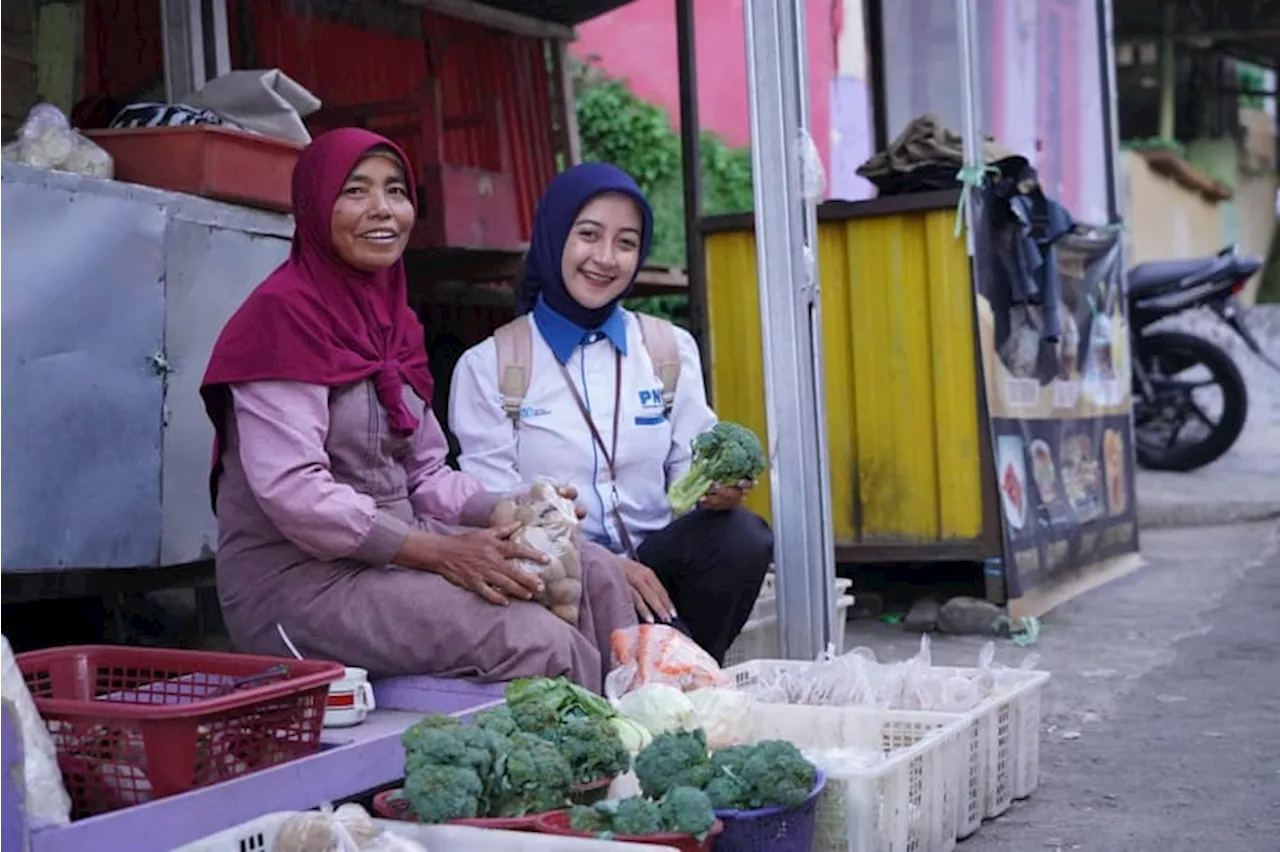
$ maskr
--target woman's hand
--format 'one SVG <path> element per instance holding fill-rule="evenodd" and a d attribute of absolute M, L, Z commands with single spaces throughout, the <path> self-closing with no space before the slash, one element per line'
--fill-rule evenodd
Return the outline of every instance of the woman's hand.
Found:
<path fill-rule="evenodd" d="M 396 560 L 401 564 L 410 564 L 436 573 L 461 588 L 469 589 L 494 605 L 505 606 L 512 600 L 531 600 L 543 590 L 543 584 L 540 578 L 521 569 L 513 560 L 523 560 L 545 565 L 550 559 L 540 551 L 516 544 L 509 539 L 521 526 L 515 523 L 452 535 L 411 535 L 404 549 L 410 552 L 404 560 Z"/>
<path fill-rule="evenodd" d="M 585 519 L 587 511 L 581 504 L 577 503 L 578 491 L 572 486 L 565 485 L 557 488 L 558 493 L 567 500 L 574 501 L 575 509 L 579 520 Z"/>
<path fill-rule="evenodd" d="M 642 619 L 650 623 L 656 620 L 666 623 L 676 617 L 675 608 L 665 588 L 652 570 L 640 563 L 623 557 L 619 558 L 624 574 L 631 588 L 636 609 Z"/>
<path fill-rule="evenodd" d="M 717 483 L 713 485 L 699 502 L 698 505 L 703 508 L 715 511 L 723 511 L 740 507 L 745 497 L 755 485 L 755 481 L 743 480 L 732 486 L 727 486 Z"/>

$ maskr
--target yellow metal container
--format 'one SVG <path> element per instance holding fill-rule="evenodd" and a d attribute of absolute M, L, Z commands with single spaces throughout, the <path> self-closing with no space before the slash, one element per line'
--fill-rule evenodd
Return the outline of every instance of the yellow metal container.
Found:
<path fill-rule="evenodd" d="M 994 493 L 977 368 L 972 280 L 964 240 L 954 236 L 955 193 L 931 194 L 872 201 L 827 203 L 820 208 L 818 245 L 834 531 L 839 558 L 849 561 L 907 561 L 937 559 L 980 559 L 999 554 L 999 519 L 990 496 Z M 767 433 L 754 233 L 750 217 L 736 216 L 703 221 L 712 388 L 718 415 Z M 768 477 L 749 499 L 751 508 L 769 518 Z"/>

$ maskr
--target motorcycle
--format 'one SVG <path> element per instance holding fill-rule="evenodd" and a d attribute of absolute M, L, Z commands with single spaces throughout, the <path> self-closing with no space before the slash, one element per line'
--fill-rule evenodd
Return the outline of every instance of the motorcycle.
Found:
<path fill-rule="evenodd" d="M 1263 362 L 1280 372 L 1280 364 L 1267 355 L 1243 320 L 1244 312 L 1236 296 L 1263 264 L 1261 258 L 1239 254 L 1233 245 L 1214 256 L 1182 260 L 1146 262 L 1131 268 L 1126 278 L 1131 340 L 1132 392 L 1137 463 L 1146 469 L 1184 472 L 1208 465 L 1226 453 L 1240 436 L 1246 421 L 1249 397 L 1245 381 L 1238 366 L 1224 349 L 1203 337 L 1182 331 L 1150 329 L 1153 325 L 1172 316 L 1207 307 L 1232 329 Z M 1215 421 L 1192 394 L 1215 386 L 1222 392 L 1221 414 Z M 1197 367 L 1206 368 L 1209 378 L 1191 379 L 1182 376 Z"/>

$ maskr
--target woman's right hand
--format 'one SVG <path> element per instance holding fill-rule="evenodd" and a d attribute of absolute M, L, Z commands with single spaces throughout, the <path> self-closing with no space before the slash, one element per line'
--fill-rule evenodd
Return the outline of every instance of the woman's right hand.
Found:
<path fill-rule="evenodd" d="M 549 558 L 539 551 L 516 544 L 509 539 L 521 526 L 518 522 L 503 526 L 469 531 L 455 535 L 432 535 L 430 544 L 424 543 L 421 558 L 416 560 L 424 569 L 436 573 L 457 586 L 471 590 L 494 605 L 505 606 L 512 600 L 531 600 L 543 590 L 543 584 L 540 578 L 521 569 L 514 560 L 521 560 L 545 564 Z"/>
<path fill-rule="evenodd" d="M 619 558 L 625 576 L 631 589 L 636 609 L 641 619 L 649 623 L 659 622 L 670 623 L 676 616 L 675 608 L 665 588 L 652 569 L 636 561 L 621 557 Z"/>

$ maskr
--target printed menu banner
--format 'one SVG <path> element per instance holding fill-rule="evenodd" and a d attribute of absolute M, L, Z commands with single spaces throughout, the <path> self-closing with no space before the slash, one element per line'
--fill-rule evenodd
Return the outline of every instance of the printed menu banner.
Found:
<path fill-rule="evenodd" d="M 1130 405 L 1129 341 L 1118 234 L 1096 233 L 1090 236 L 1068 235 L 1056 243 L 1058 276 L 1057 317 L 1043 305 L 1029 305 L 1016 300 L 989 242 L 978 254 L 978 327 L 1004 535 L 1004 572 L 1008 598 L 1019 598 L 1034 588 L 1052 585 L 1097 563 L 1138 550 Z"/>

